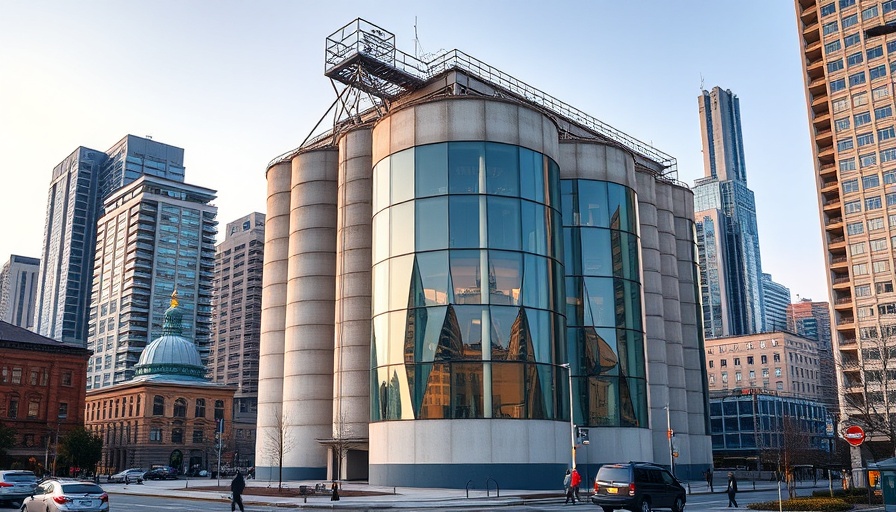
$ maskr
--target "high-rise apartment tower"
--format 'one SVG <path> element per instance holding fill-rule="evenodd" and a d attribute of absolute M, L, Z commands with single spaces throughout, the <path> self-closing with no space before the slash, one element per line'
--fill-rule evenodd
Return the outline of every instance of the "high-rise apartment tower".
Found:
<path fill-rule="evenodd" d="M 194 341 L 204 364 L 208 361 L 210 340 L 211 304 L 217 208 L 209 203 L 216 197 L 213 190 L 144 174 L 132 183 L 112 193 L 104 203 L 104 215 L 98 220 L 87 348 L 95 352 L 89 364 L 87 389 L 98 389 L 130 380 L 142 351 L 152 339 L 161 333 L 165 308 L 175 290 L 179 298 L 183 329 Z"/>
<path fill-rule="evenodd" d="M 830 1 L 796 0 L 795 5 L 802 52 L 808 112 L 827 277 L 832 308 L 832 341 L 838 363 L 837 375 L 841 409 L 847 415 L 856 411 L 856 406 L 881 394 L 871 376 L 890 372 L 867 372 L 885 367 L 873 354 L 893 354 L 892 348 L 883 351 L 880 345 L 896 336 L 896 293 L 894 289 L 894 251 L 896 244 L 896 121 L 894 116 L 893 75 L 890 63 L 896 60 L 896 36 L 867 34 L 869 29 L 896 22 L 896 2 L 842 0 Z M 896 361 L 889 360 L 890 369 Z"/>

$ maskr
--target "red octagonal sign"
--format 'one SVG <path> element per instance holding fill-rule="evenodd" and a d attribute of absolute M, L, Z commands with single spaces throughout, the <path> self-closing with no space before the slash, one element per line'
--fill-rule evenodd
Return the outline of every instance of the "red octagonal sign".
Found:
<path fill-rule="evenodd" d="M 847 428 L 844 433 L 844 438 L 850 445 L 854 446 L 858 446 L 862 444 L 865 439 L 865 433 L 863 429 L 859 426 L 854 425 Z"/>

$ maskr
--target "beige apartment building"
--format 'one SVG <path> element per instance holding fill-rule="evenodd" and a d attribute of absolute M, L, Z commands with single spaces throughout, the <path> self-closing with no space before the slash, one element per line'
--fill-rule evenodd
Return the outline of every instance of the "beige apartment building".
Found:
<path fill-rule="evenodd" d="M 819 356 L 816 342 L 788 332 L 775 331 L 765 333 L 709 339 L 705 340 L 705 352 L 708 384 L 711 392 L 744 388 L 758 388 L 776 392 L 797 394 L 804 398 L 817 401 L 822 396 L 822 389 Z"/>
<path fill-rule="evenodd" d="M 882 334 L 891 332 L 896 320 L 896 294 L 893 283 L 893 250 L 896 245 L 896 120 L 894 116 L 892 63 L 896 58 L 896 35 L 867 31 L 896 21 L 896 1 L 840 0 L 823 1 L 797 0 L 795 4 L 802 49 L 807 102 L 829 290 L 832 307 L 831 328 L 837 371 L 841 412 L 850 414 L 849 404 L 864 401 L 866 389 L 862 386 L 864 370 L 881 368 L 880 351 L 874 350 Z"/>

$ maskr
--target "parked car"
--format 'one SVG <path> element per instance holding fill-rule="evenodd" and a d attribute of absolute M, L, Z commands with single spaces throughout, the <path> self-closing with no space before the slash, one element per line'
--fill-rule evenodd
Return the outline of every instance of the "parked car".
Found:
<path fill-rule="evenodd" d="M 163 466 L 154 468 L 146 472 L 143 477 L 146 480 L 154 480 L 177 479 L 177 474 L 175 469 L 169 466 Z"/>
<path fill-rule="evenodd" d="M 122 483 L 126 482 L 135 483 L 142 483 L 146 470 L 139 468 L 131 468 L 110 476 L 108 480 L 109 483 Z"/>
<path fill-rule="evenodd" d="M 37 484 L 37 479 L 34 473 L 30 471 L 16 470 L 2 470 L 0 473 L 0 503 L 7 503 L 16 501 L 20 501 L 31 495 Z"/>
<path fill-rule="evenodd" d="M 594 481 L 593 503 L 602 507 L 605 512 L 610 512 L 616 509 L 626 509 L 637 512 L 648 512 L 656 508 L 669 508 L 674 512 L 682 512 L 686 502 L 686 492 L 684 488 L 673 475 L 663 468 L 652 463 L 631 462 L 616 464 L 607 464 L 600 467 Z"/>
<path fill-rule="evenodd" d="M 92 482 L 72 479 L 55 479 L 51 478 L 42 482 L 34 491 L 32 495 L 23 500 L 21 512 L 109 512 L 109 498 L 107 493 L 98 485 Z"/>

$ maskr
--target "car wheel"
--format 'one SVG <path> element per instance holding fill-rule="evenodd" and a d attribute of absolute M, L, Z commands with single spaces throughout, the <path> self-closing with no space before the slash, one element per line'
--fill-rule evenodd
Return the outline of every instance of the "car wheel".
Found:
<path fill-rule="evenodd" d="M 677 496 L 672 507 L 672 512 L 683 512 L 685 505 L 684 499 L 683 498 L 679 496 L 678 498 Z"/>
<path fill-rule="evenodd" d="M 645 498 L 643 498 L 640 503 L 639 508 L 639 512 L 651 512 L 651 505 L 649 499 Z"/>

